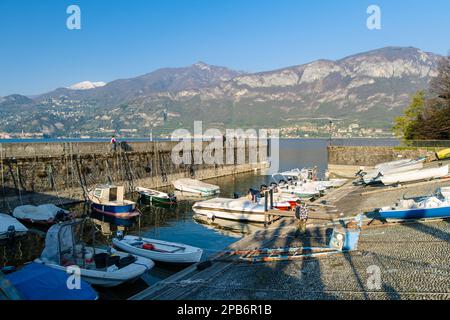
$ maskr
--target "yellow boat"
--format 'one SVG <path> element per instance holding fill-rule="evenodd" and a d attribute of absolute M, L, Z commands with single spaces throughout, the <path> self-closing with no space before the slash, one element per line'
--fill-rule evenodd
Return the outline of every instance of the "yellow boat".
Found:
<path fill-rule="evenodd" d="M 436 156 L 438 160 L 443 160 L 449 158 L 450 158 L 450 148 L 446 148 L 448 149 L 444 149 L 438 152 L 436 152 Z"/>

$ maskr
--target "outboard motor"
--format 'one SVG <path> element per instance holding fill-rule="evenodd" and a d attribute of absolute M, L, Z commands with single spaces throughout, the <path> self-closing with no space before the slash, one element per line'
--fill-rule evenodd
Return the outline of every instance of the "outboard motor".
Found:
<path fill-rule="evenodd" d="M 63 222 L 68 220 L 68 216 L 63 210 L 59 210 L 56 214 L 54 220 L 57 222 Z"/>
<path fill-rule="evenodd" d="M 15 226 L 11 225 L 12 226 L 8 226 L 7 230 L 6 237 L 8 240 L 12 240 L 15 237 L 16 233 Z"/>
<path fill-rule="evenodd" d="M 168 193 L 168 195 L 169 199 L 173 202 L 176 202 L 177 199 L 174 193 Z"/>
<path fill-rule="evenodd" d="M 119 240 L 123 240 L 124 236 L 124 234 L 122 230 L 117 230 L 116 233 L 116 238 Z"/>

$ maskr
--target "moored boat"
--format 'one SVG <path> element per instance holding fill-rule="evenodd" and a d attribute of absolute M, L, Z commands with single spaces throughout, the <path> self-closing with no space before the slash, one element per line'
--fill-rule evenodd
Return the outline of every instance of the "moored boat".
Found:
<path fill-rule="evenodd" d="M 182 264 L 199 262 L 202 256 L 203 250 L 192 246 L 160 240 L 139 237 L 130 235 L 122 236 L 119 235 L 112 240 L 115 247 L 120 250 L 156 261 L 168 263 Z"/>
<path fill-rule="evenodd" d="M 26 265 L 19 270 L 5 276 L 17 291 L 21 300 L 98 300 L 98 295 L 88 282 L 81 280 L 79 288 L 74 290 L 67 285 L 70 275 L 66 272 L 49 267 L 38 263 L 33 262 Z"/>
<path fill-rule="evenodd" d="M 195 213 L 206 216 L 211 219 L 218 218 L 240 221 L 263 222 L 265 221 L 265 210 L 264 205 L 250 201 L 246 198 L 233 199 L 227 198 L 214 198 L 208 200 L 197 202 L 194 204 L 192 208 Z"/>
<path fill-rule="evenodd" d="M 49 225 L 72 218 L 72 214 L 68 211 L 52 204 L 44 204 L 39 206 L 29 205 L 24 205 L 16 207 L 13 211 L 13 216 L 21 221 L 27 222 L 33 224 Z"/>
<path fill-rule="evenodd" d="M 140 195 L 142 201 L 147 204 L 153 203 L 170 204 L 175 204 L 177 200 L 175 195 L 174 194 L 166 193 L 151 189 L 140 187 L 136 187 L 136 189 L 135 189 Z"/>
<path fill-rule="evenodd" d="M 185 178 L 184 178 L 173 181 L 172 185 L 173 183 L 174 188 L 180 191 L 189 193 L 196 194 L 203 196 L 210 196 L 215 195 L 220 193 L 220 187 L 212 184 L 206 183 L 195 179 Z"/>
<path fill-rule="evenodd" d="M 153 268 L 154 262 L 149 259 L 124 253 L 111 249 L 105 249 L 92 246 L 85 246 L 77 237 L 76 230 L 81 224 L 80 220 L 53 225 L 49 230 L 46 236 L 45 243 L 45 247 L 40 257 L 34 261 L 55 269 L 65 271 L 70 270 L 67 268 L 78 268 L 82 279 L 92 284 L 107 287 L 111 287 L 119 285 L 123 283 L 135 280 Z"/>
<path fill-rule="evenodd" d="M 137 217 L 140 213 L 136 208 L 136 203 L 132 201 L 124 199 L 124 186 L 102 185 L 95 188 L 92 192 L 88 193 L 88 195 L 91 205 L 92 210 L 98 213 L 103 215 L 121 219 L 132 219 Z"/>

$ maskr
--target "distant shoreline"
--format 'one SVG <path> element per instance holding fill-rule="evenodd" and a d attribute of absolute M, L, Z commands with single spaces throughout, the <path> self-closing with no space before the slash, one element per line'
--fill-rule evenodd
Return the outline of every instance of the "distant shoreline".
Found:
<path fill-rule="evenodd" d="M 111 138 L 46 138 L 48 139 L 40 138 L 29 138 L 19 139 L 15 138 L 13 139 L 0 139 L 0 144 L 5 143 L 52 143 L 75 142 L 110 142 Z M 400 142 L 398 139 L 394 138 L 372 137 L 363 137 L 341 138 L 337 137 L 331 139 L 333 141 L 370 140 Z M 116 138 L 118 142 L 122 141 L 131 142 L 138 142 L 161 141 L 170 141 L 170 138 L 155 138 L 151 139 L 147 138 Z M 308 138 L 304 137 L 296 138 L 292 138 L 280 137 L 279 140 L 302 140 L 306 141 L 321 140 L 330 140 L 329 137 L 312 137 Z"/>

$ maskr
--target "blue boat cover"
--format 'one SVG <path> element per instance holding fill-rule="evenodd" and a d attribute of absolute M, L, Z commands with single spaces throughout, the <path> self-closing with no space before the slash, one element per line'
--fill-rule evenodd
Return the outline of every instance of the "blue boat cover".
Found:
<path fill-rule="evenodd" d="M 81 280 L 81 285 L 80 289 L 74 289 L 70 290 L 67 286 L 67 280 L 69 275 L 62 271 L 54 269 L 38 263 L 30 263 L 18 271 L 5 276 L 14 286 L 19 292 L 24 299 L 29 300 L 93 300 L 97 299 L 98 295 L 87 282 Z"/>

